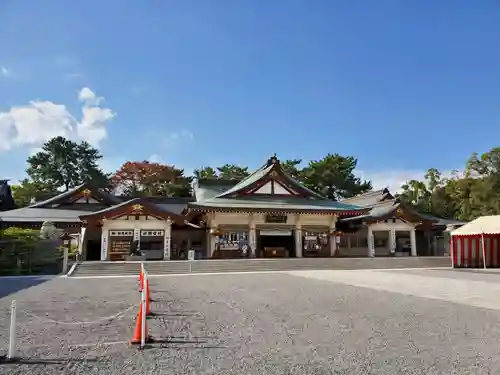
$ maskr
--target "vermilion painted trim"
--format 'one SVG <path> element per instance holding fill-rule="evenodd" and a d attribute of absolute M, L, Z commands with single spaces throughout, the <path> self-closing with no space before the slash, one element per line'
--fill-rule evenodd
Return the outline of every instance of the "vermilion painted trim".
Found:
<path fill-rule="evenodd" d="M 283 179 L 283 175 L 284 173 L 282 169 L 279 164 L 275 164 L 271 170 L 269 171 L 267 175 L 260 180 L 255 181 L 254 183 L 243 189 L 238 192 L 233 193 L 236 195 L 249 195 L 253 193 L 268 182 L 271 181 L 277 182 L 293 195 L 296 196 L 307 197 L 310 195 L 305 191 L 294 191 L 290 191 L 290 187 L 287 187 L 287 185 Z M 273 178 L 270 176 L 272 172 L 276 172 L 278 178 Z"/>
<path fill-rule="evenodd" d="M 121 216 L 128 215 L 133 215 L 138 213 L 132 209 L 134 205 L 139 205 L 143 206 L 143 210 L 139 213 L 142 215 L 148 215 L 163 219 L 167 219 L 169 218 L 178 225 L 184 225 L 185 217 L 172 213 L 160 210 L 146 200 L 139 199 L 131 201 L 127 204 L 116 208 L 112 208 L 106 212 L 102 213 L 97 212 L 84 215 L 80 215 L 80 220 L 99 220 L 104 218 L 107 219 L 114 219 Z"/>

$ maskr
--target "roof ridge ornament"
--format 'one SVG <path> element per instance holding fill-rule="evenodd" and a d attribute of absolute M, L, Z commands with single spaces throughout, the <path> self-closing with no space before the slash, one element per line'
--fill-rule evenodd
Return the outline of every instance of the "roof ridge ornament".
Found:
<path fill-rule="evenodd" d="M 268 161 L 267 165 L 270 166 L 270 165 L 279 164 L 279 160 L 276 155 L 276 153 L 274 153 L 268 160 Z"/>

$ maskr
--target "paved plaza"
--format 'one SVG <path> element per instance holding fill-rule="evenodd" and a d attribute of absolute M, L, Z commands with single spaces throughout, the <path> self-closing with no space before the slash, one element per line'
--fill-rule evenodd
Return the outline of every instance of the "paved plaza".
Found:
<path fill-rule="evenodd" d="M 168 276 L 151 278 L 154 317 L 148 320 L 150 334 L 160 341 L 142 352 L 126 344 L 131 337 L 138 309 L 139 297 L 136 278 L 66 279 L 62 278 L 42 279 L 21 285 L 19 279 L 0 279 L 0 354 L 5 354 L 7 349 L 10 305 L 13 298 L 18 304 L 18 363 L 0 363 L 0 374 L 230 374 L 500 374 L 500 274 L 492 271 L 456 271 L 449 269 L 416 270 L 298 271 L 274 273 Z"/>

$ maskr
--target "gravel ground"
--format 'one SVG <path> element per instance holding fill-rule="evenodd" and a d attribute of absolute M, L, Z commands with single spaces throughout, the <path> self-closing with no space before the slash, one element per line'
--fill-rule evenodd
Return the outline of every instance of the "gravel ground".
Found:
<path fill-rule="evenodd" d="M 143 352 L 126 345 L 132 334 L 139 299 L 135 278 L 74 280 L 58 278 L 8 295 L 0 300 L 0 351 L 7 349 L 8 313 L 11 300 L 15 298 L 18 305 L 18 345 L 21 362 L 16 364 L 0 364 L 0 374 L 121 374 L 373 374 L 500 374 L 500 359 L 498 355 L 500 311 L 485 309 L 447 302 L 281 274 L 228 274 L 224 275 L 160 277 L 151 279 L 152 296 L 156 301 L 152 306 L 157 315 L 148 321 L 150 333 L 160 341 Z M 0 292 L 15 285 L 16 280 L 0 280 Z"/>

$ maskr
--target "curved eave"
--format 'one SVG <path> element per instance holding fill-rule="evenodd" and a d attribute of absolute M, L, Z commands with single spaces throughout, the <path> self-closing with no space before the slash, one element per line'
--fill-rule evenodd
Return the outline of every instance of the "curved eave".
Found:
<path fill-rule="evenodd" d="M 337 215 L 340 216 L 353 216 L 362 215 L 366 213 L 366 211 L 358 210 L 345 210 L 323 209 L 300 209 L 278 208 L 233 208 L 211 207 L 191 206 L 187 209 L 191 211 L 202 212 L 220 212 L 243 213 L 272 213 L 274 212 L 284 214 L 301 214 L 299 213 L 308 214 Z"/>
<path fill-rule="evenodd" d="M 112 219 L 119 215 L 146 215 L 159 216 L 166 219 L 169 218 L 176 224 L 181 226 L 186 225 L 197 227 L 193 224 L 189 223 L 184 216 L 168 211 L 141 198 L 134 198 L 134 199 L 127 201 L 115 206 L 91 213 L 79 216 L 80 220 L 84 221 L 93 220 Z M 144 207 L 144 211 L 139 211 L 133 212 L 129 208 L 134 205 L 140 205 Z"/>

